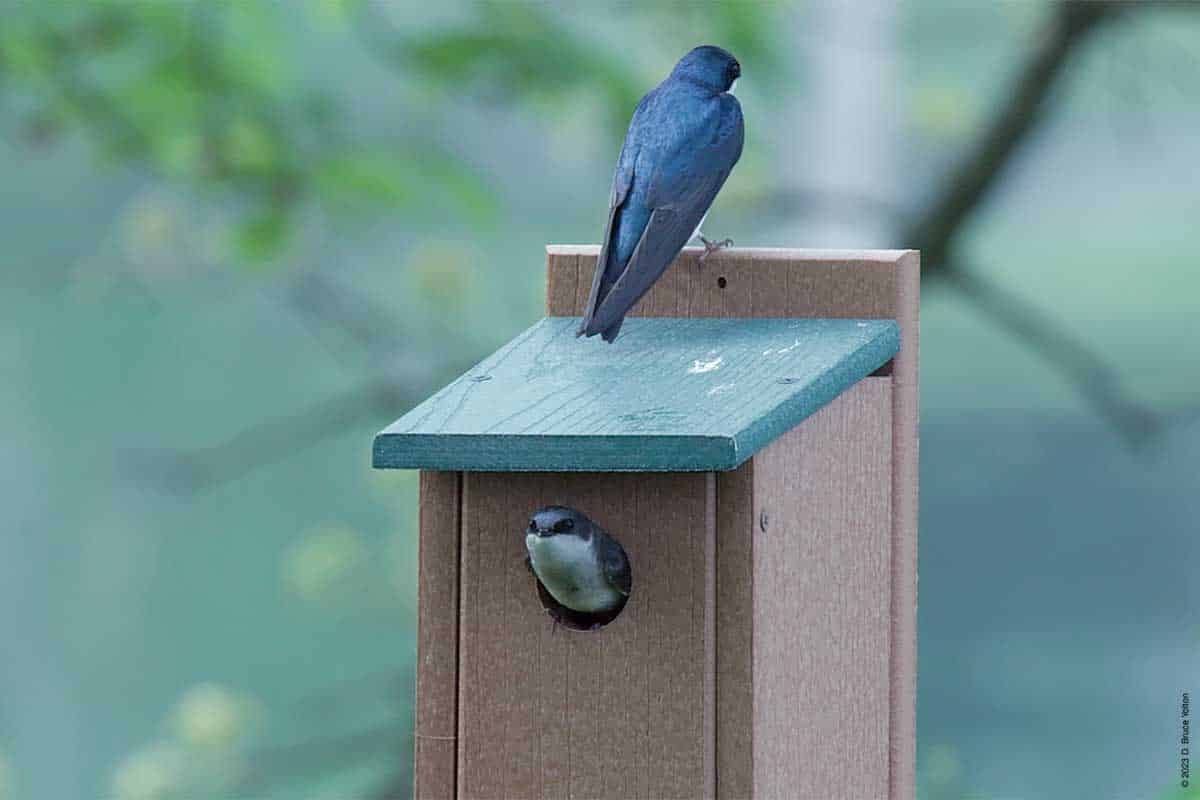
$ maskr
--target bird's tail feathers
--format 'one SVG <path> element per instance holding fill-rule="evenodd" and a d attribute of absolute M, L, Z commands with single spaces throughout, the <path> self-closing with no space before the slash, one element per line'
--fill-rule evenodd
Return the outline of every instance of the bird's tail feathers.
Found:
<path fill-rule="evenodd" d="M 620 316 L 616 321 L 600 332 L 602 339 L 606 342 L 611 344 L 617 337 L 624 320 L 624 316 Z"/>
<path fill-rule="evenodd" d="M 624 320 L 624 315 L 623 315 L 603 329 L 599 326 L 599 322 L 593 317 L 585 317 L 576 332 L 576 337 L 591 337 L 599 334 L 604 341 L 611 344 L 617 337 Z"/>

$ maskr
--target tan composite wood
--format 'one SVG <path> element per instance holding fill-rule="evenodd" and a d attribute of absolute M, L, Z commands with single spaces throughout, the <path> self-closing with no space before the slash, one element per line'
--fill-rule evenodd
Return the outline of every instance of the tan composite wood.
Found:
<path fill-rule="evenodd" d="M 458 796 L 465 798 L 704 798 L 713 796 L 714 762 L 715 593 L 715 479 L 706 474 L 465 473 L 462 524 Z M 524 561 L 523 532 L 531 511 L 549 502 L 567 504 L 584 511 L 622 541 L 633 566 L 633 592 L 623 614 L 601 631 L 582 633 L 555 626 L 542 608 Z"/>
<path fill-rule="evenodd" d="M 460 474 L 455 472 L 421 471 L 419 490 L 418 623 L 418 665 L 416 677 L 414 795 L 417 800 L 442 800 L 455 796 L 457 718 L 459 597 L 458 571 L 460 493 Z"/>
<path fill-rule="evenodd" d="M 843 251 L 763 248 L 729 248 L 698 264 L 699 248 L 688 248 L 635 308 L 633 315 L 759 317 L 895 318 L 901 328 L 901 350 L 894 363 L 863 384 L 883 381 L 891 386 L 890 469 L 891 534 L 889 583 L 890 655 L 888 670 L 888 797 L 892 800 L 912 800 L 915 782 L 915 754 L 918 418 L 919 252 L 904 250 Z M 552 315 L 582 315 L 587 297 L 587 290 L 573 295 L 560 288 L 585 283 L 589 288 L 599 247 L 591 245 L 552 245 L 547 248 L 548 313 Z M 731 719 L 749 697 L 739 670 L 746 668 L 731 657 L 750 642 L 745 629 L 718 624 L 718 718 Z M 734 555 L 749 542 L 720 534 L 717 549 L 731 557 L 719 559 L 719 587 L 718 620 L 737 620 L 747 611 L 738 605 L 748 600 L 730 587 L 753 576 L 736 572 Z M 720 796 L 740 797 L 732 787 L 747 785 L 749 766 L 737 757 L 740 746 L 731 732 L 720 724 L 717 731 Z M 748 502 L 744 484 L 753 477 L 753 462 L 736 471 L 718 475 L 718 530 L 727 531 L 727 518 L 745 516 L 738 504 Z"/>
<path fill-rule="evenodd" d="M 891 800 L 912 800 L 915 794 L 917 659 L 918 475 L 919 427 L 919 333 L 920 257 L 918 252 L 908 251 L 897 261 L 895 317 L 901 329 L 901 347 L 893 366 L 893 417 L 892 642 L 891 687 L 892 699 L 890 728 Z"/>
<path fill-rule="evenodd" d="M 898 318 L 897 266 L 917 255 L 911 251 L 840 251 L 751 248 L 732 248 L 716 253 L 700 265 L 698 248 L 687 248 L 631 312 L 635 316 L 819 317 L 834 318 Z M 583 314 L 598 254 L 597 246 L 554 245 L 547 247 L 547 305 L 550 316 L 579 316 Z"/>

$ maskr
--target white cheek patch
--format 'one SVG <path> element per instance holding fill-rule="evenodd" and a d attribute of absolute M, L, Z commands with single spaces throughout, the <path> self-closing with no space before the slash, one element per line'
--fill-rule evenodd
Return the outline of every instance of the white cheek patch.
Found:
<path fill-rule="evenodd" d="M 737 86 L 738 80 L 739 79 L 735 79 L 728 90 L 731 94 L 735 92 Z"/>

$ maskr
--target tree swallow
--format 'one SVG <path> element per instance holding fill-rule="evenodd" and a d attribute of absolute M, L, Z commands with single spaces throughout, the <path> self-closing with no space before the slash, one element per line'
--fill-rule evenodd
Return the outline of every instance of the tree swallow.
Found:
<path fill-rule="evenodd" d="M 630 593 L 632 583 L 630 565 L 625 552 L 619 543 L 581 512 L 565 506 L 547 506 L 534 513 L 526 532 L 526 545 L 532 570 L 551 597 L 567 609 L 584 614 L 606 614 L 620 610 Z"/>
<path fill-rule="evenodd" d="M 609 343 L 617 337 L 625 315 L 654 284 L 690 239 L 698 236 L 706 247 L 704 256 L 732 242 L 713 243 L 699 231 L 705 215 L 743 150 L 744 128 L 740 104 L 730 92 L 741 73 L 740 64 L 730 53 L 714 45 L 694 48 L 679 61 L 665 81 L 642 98 L 633 115 L 615 170 L 607 222 L 585 314 L 577 335 L 600 335 Z"/>

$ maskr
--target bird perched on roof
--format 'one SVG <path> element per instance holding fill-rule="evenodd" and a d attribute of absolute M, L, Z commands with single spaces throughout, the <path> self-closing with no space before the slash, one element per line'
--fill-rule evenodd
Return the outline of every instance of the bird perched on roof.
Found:
<path fill-rule="evenodd" d="M 526 546 L 531 567 L 544 588 L 559 603 L 570 610 L 586 614 L 598 614 L 618 610 L 631 592 L 632 580 L 629 562 L 622 546 L 599 526 L 582 513 L 569 507 L 556 505 L 542 508 L 532 515 L 526 534 Z"/>
<path fill-rule="evenodd" d="M 689 240 L 699 236 L 705 247 L 703 258 L 732 241 L 715 243 L 699 231 L 705 215 L 743 150 L 744 128 L 740 105 L 731 93 L 741 71 L 739 62 L 728 52 L 716 46 L 700 46 L 687 53 L 676 65 L 668 77 L 640 101 L 631 120 L 615 171 L 607 222 L 585 315 L 577 335 L 599 335 L 610 343 L 617 337 L 625 315 L 663 273 Z"/>

